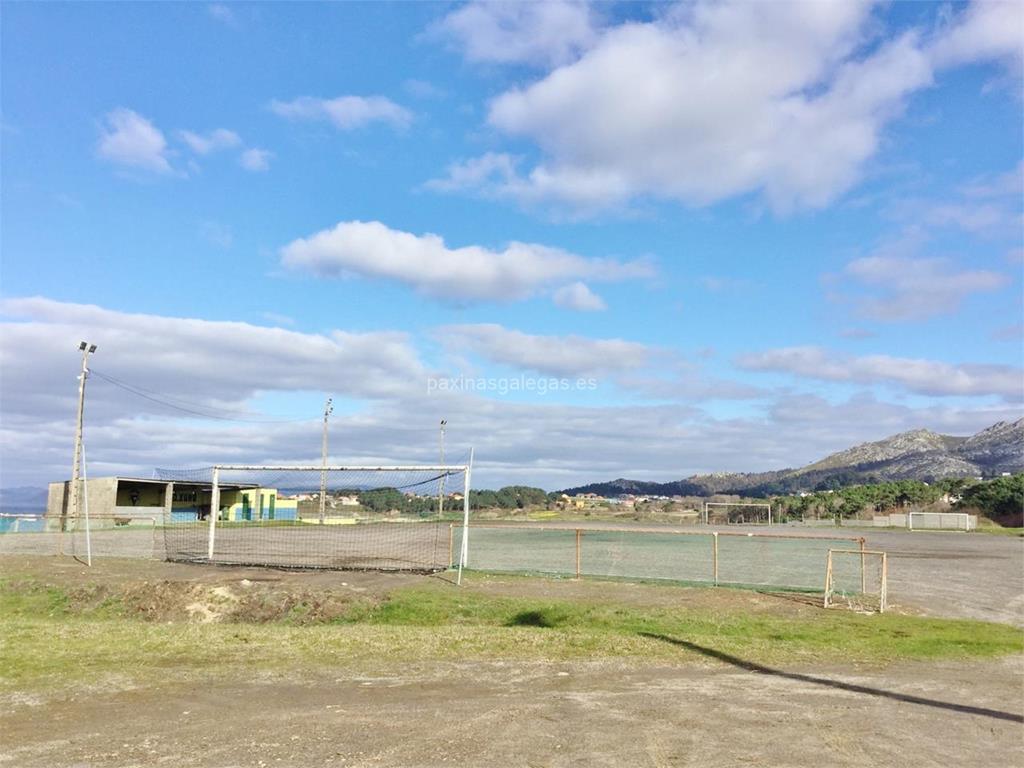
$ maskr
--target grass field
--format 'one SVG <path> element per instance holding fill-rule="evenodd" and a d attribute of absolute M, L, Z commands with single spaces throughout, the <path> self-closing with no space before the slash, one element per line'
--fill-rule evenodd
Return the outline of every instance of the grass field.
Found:
<path fill-rule="evenodd" d="M 759 663 L 784 664 L 842 661 L 851 664 L 882 664 L 896 661 L 991 657 L 1024 651 L 1024 633 L 1007 625 L 903 615 L 864 615 L 842 610 L 823 610 L 789 596 L 668 587 L 571 583 L 566 591 L 550 581 L 520 577 L 468 576 L 462 589 L 440 579 L 414 579 L 413 583 L 369 594 L 338 588 L 312 592 L 246 587 L 239 583 L 202 586 L 183 581 L 178 594 L 165 582 L 155 604 L 142 589 L 83 583 L 71 585 L 16 572 L 7 574 L 0 585 L 3 685 L 6 689 L 72 682 L 93 682 L 109 675 L 145 679 L 170 673 L 186 677 L 198 671 L 231 676 L 258 659 L 264 672 L 374 664 L 397 658 L 410 662 L 498 659 L 561 660 L 632 658 L 686 664 L 701 655 L 658 640 L 672 637 Z"/>
<path fill-rule="evenodd" d="M 711 766 L 940 766 L 954 753 L 958 767 L 1024 764 L 1020 694 L 1024 673 L 1024 634 L 1020 626 L 1019 542 L 1001 537 L 872 533 L 894 556 L 895 611 L 881 615 L 822 608 L 820 593 L 699 587 L 657 580 L 555 578 L 467 571 L 461 589 L 445 573 L 433 576 L 335 571 L 303 572 L 100 557 L 90 569 L 69 557 L 8 554 L 0 557 L 0 766 L 126 768 L 130 766 L 427 766 Z M 652 540 L 663 559 L 696 563 L 695 553 L 660 536 Z M 615 531 L 591 539 L 610 564 L 625 550 Z M 561 555 L 565 535 L 553 536 Z"/>

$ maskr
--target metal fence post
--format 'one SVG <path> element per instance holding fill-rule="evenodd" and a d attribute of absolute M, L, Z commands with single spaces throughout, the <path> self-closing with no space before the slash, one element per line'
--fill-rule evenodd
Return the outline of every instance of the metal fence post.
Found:
<path fill-rule="evenodd" d="M 716 587 L 719 583 L 719 554 L 718 541 L 719 535 L 717 531 L 713 533 L 713 582 Z"/>
<path fill-rule="evenodd" d="M 575 575 L 576 579 L 579 579 L 581 575 L 581 546 L 582 530 L 578 528 L 575 531 Z"/>
<path fill-rule="evenodd" d="M 859 543 L 860 558 L 861 594 L 866 594 L 866 560 L 864 552 L 865 552 L 865 540 L 862 536 Z"/>

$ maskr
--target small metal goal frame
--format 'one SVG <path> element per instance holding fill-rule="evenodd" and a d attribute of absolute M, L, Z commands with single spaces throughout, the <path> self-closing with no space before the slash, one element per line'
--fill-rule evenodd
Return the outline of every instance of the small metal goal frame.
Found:
<path fill-rule="evenodd" d="M 887 607 L 887 553 L 883 551 L 859 549 L 828 549 L 823 606 L 827 608 L 834 604 L 832 597 L 834 593 L 833 570 L 833 555 L 858 555 L 860 559 L 860 594 L 868 594 L 866 580 L 866 557 L 880 557 L 881 569 L 878 595 L 879 601 L 878 613 L 884 613 Z"/>

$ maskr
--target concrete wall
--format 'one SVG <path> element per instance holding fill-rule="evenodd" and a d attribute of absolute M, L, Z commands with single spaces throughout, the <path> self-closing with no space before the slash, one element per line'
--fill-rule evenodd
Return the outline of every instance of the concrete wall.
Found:
<path fill-rule="evenodd" d="M 947 513 L 925 512 L 923 513 L 914 513 L 912 520 L 914 530 L 962 530 L 963 521 L 961 513 Z M 903 513 L 895 514 L 877 515 L 872 519 L 875 527 L 889 527 L 908 528 L 908 515 Z M 977 526 L 977 515 L 967 515 L 968 530 L 975 530 Z"/>
<path fill-rule="evenodd" d="M 104 516 L 112 514 L 114 510 L 117 484 L 117 478 L 91 478 L 85 481 L 85 491 L 88 495 L 88 501 L 90 515 Z M 47 518 L 58 518 L 70 513 L 70 481 L 49 483 L 47 509 L 46 514 Z M 82 505 L 86 500 L 82 498 Z"/>

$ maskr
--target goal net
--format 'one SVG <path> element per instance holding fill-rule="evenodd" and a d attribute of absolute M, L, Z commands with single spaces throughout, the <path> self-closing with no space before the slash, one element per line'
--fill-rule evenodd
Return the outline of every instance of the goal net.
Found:
<path fill-rule="evenodd" d="M 181 482 L 188 492 L 174 493 L 174 503 L 164 516 L 163 529 L 166 558 L 173 561 L 294 568 L 431 571 L 443 570 L 458 561 L 459 553 L 452 551 L 452 520 L 462 521 L 468 488 L 469 466 L 315 467 L 222 465 L 196 470 L 156 470 L 159 479 Z"/>
<path fill-rule="evenodd" d="M 703 523 L 714 525 L 736 525 L 740 524 L 769 525 L 773 523 L 771 505 L 767 503 L 745 502 L 705 502 L 703 512 Z"/>
<path fill-rule="evenodd" d="M 830 549 L 827 556 L 824 602 L 825 607 L 838 605 L 857 610 L 884 612 L 887 606 L 887 558 L 885 552 L 877 551 L 846 549 Z"/>

